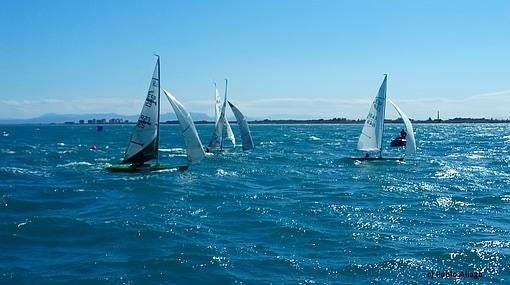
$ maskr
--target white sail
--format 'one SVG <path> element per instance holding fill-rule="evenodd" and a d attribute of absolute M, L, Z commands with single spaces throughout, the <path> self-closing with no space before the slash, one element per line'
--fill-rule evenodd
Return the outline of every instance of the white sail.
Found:
<path fill-rule="evenodd" d="M 216 83 L 214 83 L 215 91 L 215 123 L 219 123 L 218 122 L 220 118 L 221 110 L 222 107 L 220 95 L 218 90 L 216 87 Z M 233 133 L 232 129 L 228 121 L 226 114 L 225 113 L 224 120 L 223 119 L 226 130 L 227 136 L 227 138 L 233 143 L 231 144 L 235 145 L 235 137 Z"/>
<path fill-rule="evenodd" d="M 208 151 L 211 152 L 221 148 L 222 147 L 223 135 L 223 131 L 224 121 L 225 115 L 226 103 L 225 101 L 221 108 L 219 119 L 216 121 L 215 128 L 207 148 Z"/>
<path fill-rule="evenodd" d="M 231 127 L 225 114 L 224 120 L 227 134 L 226 138 L 231 141 L 234 146 L 236 142 L 236 141 Z"/>
<path fill-rule="evenodd" d="M 157 158 L 158 154 L 159 105 L 160 89 L 160 75 L 159 56 L 151 80 L 146 99 L 141 111 L 139 118 L 126 151 L 123 163 L 142 163 Z"/>
<path fill-rule="evenodd" d="M 406 132 L 407 133 L 406 138 L 406 154 L 412 154 L 416 153 L 416 144 L 415 140 L 413 127 L 410 120 L 406 114 L 393 102 L 388 98 L 388 100 L 398 113 L 402 119 L 404 123 Z"/>
<path fill-rule="evenodd" d="M 373 103 L 365 121 L 361 134 L 358 141 L 357 149 L 363 151 L 381 151 L 382 143 L 383 130 L 384 126 L 385 110 L 386 103 L 387 83 L 387 75 L 385 75 L 384 79 L 380 87 L 377 95 L 373 102 Z"/>
<path fill-rule="evenodd" d="M 216 83 L 214 83 L 215 91 L 215 122 L 216 124 L 219 120 L 222 105 L 221 104 L 221 100 L 220 96 L 219 91 L 216 86 Z"/>
<path fill-rule="evenodd" d="M 226 114 L 227 92 L 227 80 L 225 80 L 225 97 L 220 110 L 219 105 L 220 101 L 219 96 L 217 91 L 216 94 L 216 104 L 215 104 L 217 119 L 216 117 L 215 127 L 214 131 L 207 148 L 207 152 L 212 152 L 218 149 L 222 149 L 223 145 L 223 126 L 231 127 L 226 119 Z M 232 129 L 231 132 L 233 137 Z M 235 143 L 235 139 L 233 142 Z"/>
<path fill-rule="evenodd" d="M 203 159 L 205 155 L 202 144 L 199 138 L 198 133 L 196 129 L 192 119 L 189 113 L 185 109 L 181 103 L 172 95 L 167 91 L 163 89 L 164 93 L 168 99 L 178 119 L 186 147 L 188 160 L 190 164 L 196 163 Z"/>
<path fill-rule="evenodd" d="M 250 131 L 248 125 L 248 124 L 244 116 L 235 105 L 233 105 L 229 100 L 229 105 L 231 108 L 236 118 L 241 134 L 242 143 L 242 147 L 243 151 L 249 150 L 254 148 L 252 147 L 254 147 Z"/>

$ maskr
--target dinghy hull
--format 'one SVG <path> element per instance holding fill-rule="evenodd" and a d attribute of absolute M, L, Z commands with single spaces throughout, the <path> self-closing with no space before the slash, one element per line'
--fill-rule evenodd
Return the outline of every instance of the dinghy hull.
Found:
<path fill-rule="evenodd" d="M 112 172 L 136 173 L 146 172 L 157 171 L 172 169 L 178 169 L 179 171 L 183 171 L 188 169 L 189 165 L 176 165 L 156 164 L 152 165 L 148 164 L 145 164 L 140 166 L 136 166 L 129 164 L 116 164 L 118 165 L 113 165 L 109 167 L 106 169 Z"/>
<path fill-rule="evenodd" d="M 406 140 L 407 139 L 403 138 L 398 137 L 391 141 L 390 146 L 391 147 L 401 147 L 406 146 Z"/>

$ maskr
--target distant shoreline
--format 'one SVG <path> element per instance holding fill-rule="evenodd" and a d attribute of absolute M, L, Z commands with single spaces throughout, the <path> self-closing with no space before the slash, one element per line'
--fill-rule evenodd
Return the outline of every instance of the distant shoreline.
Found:
<path fill-rule="evenodd" d="M 357 119 L 359 120 L 354 120 L 342 118 L 334 118 L 332 119 L 324 119 L 302 120 L 257 120 L 251 121 L 248 123 L 257 124 L 363 124 L 366 120 Z M 497 119 L 475 118 L 454 118 L 443 120 L 439 119 L 431 120 L 433 119 L 423 120 L 411 120 L 412 123 L 417 124 L 427 124 L 450 123 L 510 123 L 510 119 L 504 120 Z M 402 119 L 398 119 L 392 120 L 386 119 L 384 123 L 403 123 Z"/>
<path fill-rule="evenodd" d="M 334 118 L 332 119 L 309 119 L 305 120 L 293 119 L 287 119 L 273 120 L 269 119 L 248 121 L 249 124 L 329 124 L 363 124 L 366 120 L 359 119 L 355 120 L 342 118 Z M 510 119 L 502 119 L 470 118 L 457 118 L 441 120 L 443 119 L 429 119 L 427 120 L 410 120 L 414 124 L 445 124 L 478 123 L 510 123 Z M 0 125 L 56 125 L 54 124 L 63 125 L 114 125 L 133 124 L 137 123 L 133 121 L 113 122 L 104 121 L 84 122 L 76 122 L 72 121 L 66 122 L 54 122 L 50 123 L 46 122 L 12 122 L 0 122 Z M 194 121 L 194 123 L 198 125 L 205 124 L 214 124 L 213 121 L 202 120 Z M 390 120 L 386 118 L 385 123 L 403 123 L 401 119 Z M 167 124 L 178 124 L 178 120 L 167 121 L 161 122 L 162 125 Z M 234 121 L 229 121 L 232 123 L 237 123 Z"/>
<path fill-rule="evenodd" d="M 332 119 L 315 119 L 301 120 L 293 119 L 271 120 L 269 119 L 248 121 L 249 124 L 362 124 L 366 121 L 361 119 L 355 120 L 340 118 L 334 118 Z M 439 119 L 419 120 L 410 120 L 414 124 L 449 124 L 472 123 L 510 123 L 510 119 L 505 120 L 497 119 L 475 118 L 455 118 L 443 120 Z M 214 121 L 199 120 L 201 121 L 194 121 L 194 123 L 198 125 L 205 124 L 214 124 Z M 386 119 L 384 123 L 403 123 L 402 119 L 398 119 L 392 120 Z M 167 124 L 178 124 L 180 121 L 174 120 L 169 121 L 161 122 L 162 125 Z M 130 122 L 126 124 L 135 124 L 135 122 Z M 232 123 L 236 123 L 236 121 L 228 121 Z"/>

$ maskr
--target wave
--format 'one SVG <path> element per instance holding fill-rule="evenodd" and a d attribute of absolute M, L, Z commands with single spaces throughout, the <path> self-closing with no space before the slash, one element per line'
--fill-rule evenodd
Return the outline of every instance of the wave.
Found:
<path fill-rule="evenodd" d="M 88 162 L 82 161 L 78 161 L 80 162 L 72 162 L 64 164 L 57 164 L 56 167 L 65 167 L 82 166 L 92 166 L 93 164 Z"/>

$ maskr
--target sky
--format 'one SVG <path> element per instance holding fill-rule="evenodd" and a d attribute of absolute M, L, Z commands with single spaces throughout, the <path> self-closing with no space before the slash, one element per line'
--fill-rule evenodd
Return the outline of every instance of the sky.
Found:
<path fill-rule="evenodd" d="M 238 1 L 206 0 L 174 1 L 50 0 L 46 1 L 0 0 L 0 118 L 32 118 L 46 113 L 69 114 L 98 113 L 138 114 L 144 101 L 156 59 L 154 53 L 161 56 L 161 85 L 168 90 L 191 112 L 214 114 L 214 81 L 223 93 L 225 77 L 229 80 L 228 97 L 248 118 L 293 119 L 320 118 L 365 118 L 384 76 L 388 73 L 388 96 L 413 119 L 435 118 L 438 110 L 443 118 L 465 117 L 510 118 L 510 1 L 432 0 L 428 1 L 362 0 L 357 1 L 329 0 L 274 0 Z M 163 102 L 161 112 L 170 112 L 170 105 Z M 396 113 L 388 111 L 387 117 L 397 117 Z"/>

